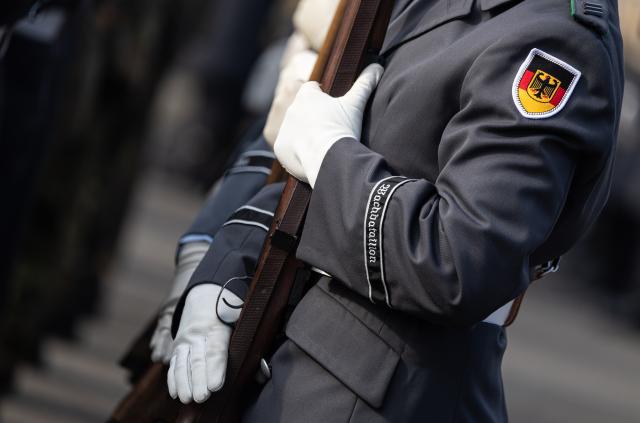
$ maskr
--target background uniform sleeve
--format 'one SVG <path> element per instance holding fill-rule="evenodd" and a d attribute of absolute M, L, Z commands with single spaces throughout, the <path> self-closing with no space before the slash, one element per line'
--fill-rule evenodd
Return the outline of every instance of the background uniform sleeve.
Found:
<path fill-rule="evenodd" d="M 193 287 L 203 284 L 217 284 L 230 290 L 239 297 L 244 299 L 248 290 L 249 284 L 254 273 L 262 248 L 265 239 L 281 195 L 284 183 L 266 185 L 246 204 L 235 211 L 222 226 L 216 235 L 203 259 L 196 269 L 178 303 L 173 317 L 172 332 L 175 336 L 187 296 Z"/>
<path fill-rule="evenodd" d="M 270 147 L 263 138 L 259 137 L 255 142 L 251 143 L 220 181 L 218 186 L 214 188 L 207 198 L 205 204 L 192 224 L 185 234 L 180 238 L 178 248 L 185 243 L 196 241 L 205 241 L 210 243 L 216 233 L 232 213 L 239 207 L 251 199 L 265 184 L 275 157 Z"/>
<path fill-rule="evenodd" d="M 408 179 L 392 170 L 381 155 L 349 138 L 335 143 L 324 159 L 313 194 L 298 254 L 299 258 L 329 273 L 355 291 L 377 303 L 413 314 L 436 323 L 449 324 L 471 324 L 477 322 L 524 291 L 531 280 L 532 256 L 550 237 L 573 189 L 584 181 L 583 189 L 602 176 L 615 138 L 621 91 L 616 91 L 620 70 L 611 60 L 603 44 L 587 30 L 571 34 L 563 27 L 549 21 L 549 27 L 523 28 L 521 34 L 510 34 L 487 48 L 470 66 L 460 91 L 460 109 L 446 127 L 441 140 L 424 140 L 428 143 L 439 143 L 438 154 L 440 172 L 436 180 Z M 556 115 L 545 119 L 528 119 L 519 113 L 512 98 L 512 85 L 518 69 L 533 47 L 566 61 L 581 71 L 582 76 L 564 109 Z M 588 176 L 578 166 L 586 156 L 604 166 L 588 170 Z M 597 213 L 603 205 L 605 195 L 590 205 Z M 434 113 L 426 107 L 411 113 Z M 383 140 L 389 143 L 397 142 L 400 149 L 402 140 Z M 575 178 L 579 169 L 581 180 Z"/>

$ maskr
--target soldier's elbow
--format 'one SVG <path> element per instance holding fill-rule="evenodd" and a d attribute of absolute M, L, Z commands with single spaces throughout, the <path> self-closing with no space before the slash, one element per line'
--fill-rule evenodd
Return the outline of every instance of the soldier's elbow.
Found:
<path fill-rule="evenodd" d="M 468 305 L 463 303 L 452 302 L 442 307 L 441 319 L 443 324 L 447 326 L 460 327 L 467 327 L 472 326 L 480 322 L 488 314 L 482 309 L 478 307 Z"/>
<path fill-rule="evenodd" d="M 437 305 L 435 316 L 435 321 L 440 324 L 447 326 L 458 327 L 470 327 L 482 321 L 496 309 L 493 304 L 495 303 L 492 298 L 477 292 L 468 292 L 464 290 L 460 290 L 456 295 L 446 296 L 442 296 L 435 301 Z M 434 314 L 430 316 L 424 316 L 434 321 Z M 430 310 L 425 309 L 424 312 L 428 315 Z"/>

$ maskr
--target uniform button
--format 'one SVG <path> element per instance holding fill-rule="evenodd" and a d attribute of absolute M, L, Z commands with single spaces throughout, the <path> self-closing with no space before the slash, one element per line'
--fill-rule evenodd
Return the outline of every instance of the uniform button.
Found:
<path fill-rule="evenodd" d="M 260 369 L 263 375 L 267 380 L 271 378 L 271 367 L 267 361 L 264 358 L 260 360 Z"/>
<path fill-rule="evenodd" d="M 256 377 L 255 375 L 256 380 L 259 384 L 263 384 L 267 382 L 271 377 L 272 373 L 271 372 L 271 367 L 267 361 L 264 358 L 260 360 L 260 367 L 259 371 L 256 372 Z"/>

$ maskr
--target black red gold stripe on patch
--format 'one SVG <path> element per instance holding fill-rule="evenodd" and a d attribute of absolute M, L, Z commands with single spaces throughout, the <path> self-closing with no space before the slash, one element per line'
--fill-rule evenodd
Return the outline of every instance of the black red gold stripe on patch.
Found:
<path fill-rule="evenodd" d="M 517 108 L 524 117 L 535 119 L 549 117 L 559 112 L 566 104 L 581 75 L 580 71 L 559 59 L 538 49 L 532 49 L 520 68 L 513 83 L 513 98 Z"/>

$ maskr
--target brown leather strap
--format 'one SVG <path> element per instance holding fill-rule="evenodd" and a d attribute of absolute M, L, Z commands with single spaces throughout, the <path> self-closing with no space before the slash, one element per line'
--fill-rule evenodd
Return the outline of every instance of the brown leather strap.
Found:
<path fill-rule="evenodd" d="M 515 320 L 516 319 L 525 295 L 524 292 L 523 294 L 516 298 L 513 303 L 511 307 L 510 311 L 503 325 L 503 327 L 507 327 L 511 325 Z"/>

